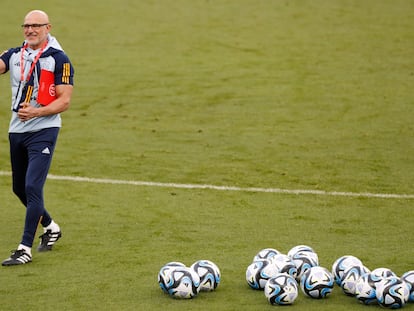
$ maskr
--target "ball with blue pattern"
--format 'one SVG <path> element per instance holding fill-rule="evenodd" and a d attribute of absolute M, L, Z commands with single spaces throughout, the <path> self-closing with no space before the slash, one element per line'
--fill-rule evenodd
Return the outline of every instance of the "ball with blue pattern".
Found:
<path fill-rule="evenodd" d="M 376 294 L 376 282 L 373 278 L 371 273 L 363 273 L 359 278 L 356 283 L 355 288 L 355 295 L 358 301 L 362 303 L 367 305 L 371 304 L 375 304 L 377 303 Z"/>
<path fill-rule="evenodd" d="M 221 275 L 219 267 L 213 262 L 209 260 L 198 260 L 191 265 L 191 268 L 197 273 L 200 278 L 200 291 L 213 291 L 217 288 L 220 283 L 221 279 Z"/>
<path fill-rule="evenodd" d="M 408 271 L 401 276 L 401 279 L 407 283 L 409 285 L 410 289 L 409 301 L 412 302 L 414 302 L 414 270 L 410 270 L 412 271 Z"/>
<path fill-rule="evenodd" d="M 303 293 L 307 296 L 316 299 L 326 298 L 333 291 L 334 285 L 334 278 L 330 271 L 324 267 L 316 266 L 317 267 L 312 267 L 305 272 L 302 276 L 300 283 L 300 287 Z"/>
<path fill-rule="evenodd" d="M 298 296 L 298 285 L 294 277 L 286 273 L 280 273 L 274 277 L 269 279 L 266 284 L 264 289 L 264 293 L 266 297 L 270 304 L 275 305 L 288 305 L 292 304 Z"/>
<path fill-rule="evenodd" d="M 352 255 L 345 255 L 336 259 L 332 266 L 332 273 L 334 277 L 336 284 L 340 286 L 341 284 L 344 273 L 349 269 L 356 266 L 363 266 L 363 265 L 362 261 L 358 258 Z"/>
<path fill-rule="evenodd" d="M 280 273 L 278 269 L 275 264 L 271 260 L 267 259 L 263 259 L 261 260 L 257 260 L 252 263 L 247 267 L 246 272 L 246 280 L 248 284 L 252 289 L 263 290 L 268 280 L 273 277 Z"/>
<path fill-rule="evenodd" d="M 385 308 L 396 309 L 402 308 L 409 300 L 410 288 L 406 282 L 395 276 L 384 278 L 384 279 L 376 283 L 376 297 L 379 305 Z"/>
<path fill-rule="evenodd" d="M 272 263 L 276 266 L 279 273 L 286 273 L 290 275 L 295 278 L 297 277 L 297 268 L 295 264 L 289 256 L 284 254 L 279 254 L 274 256 L 270 259 Z"/>
<path fill-rule="evenodd" d="M 254 256 L 253 261 L 253 262 L 259 260 L 266 259 L 270 259 L 274 256 L 280 254 L 280 251 L 276 250 L 278 249 L 270 248 L 265 248 L 261 250 Z"/>
<path fill-rule="evenodd" d="M 179 265 L 167 265 L 162 267 L 159 273 L 158 278 L 159 283 L 162 290 L 169 295 L 174 298 L 183 299 L 189 299 L 194 297 L 198 295 L 200 287 L 200 278 L 194 270 L 188 267 Z"/>
<path fill-rule="evenodd" d="M 310 268 L 319 265 L 319 261 L 318 256 L 315 252 L 311 251 L 299 251 L 295 253 L 294 253 L 289 256 L 295 265 L 297 269 L 297 273 L 296 280 L 299 281 L 303 274 Z"/>
<path fill-rule="evenodd" d="M 352 267 L 347 269 L 344 273 L 341 281 L 340 286 L 345 294 L 349 296 L 355 296 L 356 294 L 356 285 L 359 279 L 363 274 L 370 273 L 370 270 L 364 266 L 354 266 Z"/>
<path fill-rule="evenodd" d="M 177 261 L 172 261 L 174 262 L 169 262 L 164 265 L 160 270 L 158 274 L 158 282 L 160 287 L 163 292 L 168 294 L 168 287 L 174 282 L 171 278 L 171 273 L 175 268 L 180 267 L 185 267 L 185 264 L 182 263 Z"/>

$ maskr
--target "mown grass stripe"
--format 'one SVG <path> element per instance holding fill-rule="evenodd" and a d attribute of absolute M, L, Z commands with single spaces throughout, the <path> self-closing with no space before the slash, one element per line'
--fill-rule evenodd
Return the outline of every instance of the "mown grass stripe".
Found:
<path fill-rule="evenodd" d="M 49 174 L 47 179 L 56 180 L 60 180 L 78 182 L 109 184 L 126 185 L 140 186 L 159 187 L 185 189 L 204 189 L 224 191 L 254 192 L 292 194 L 299 195 L 307 194 L 310 195 L 333 196 L 358 197 L 393 199 L 414 199 L 414 194 L 397 194 L 375 193 L 363 192 L 359 193 L 353 192 L 329 191 L 319 190 L 293 189 L 270 188 L 250 187 L 221 186 L 206 184 L 186 184 L 174 183 L 156 182 L 144 181 L 122 180 L 103 178 L 94 178 L 75 176 L 65 176 Z M 11 172 L 0 171 L 0 176 L 10 176 Z"/>

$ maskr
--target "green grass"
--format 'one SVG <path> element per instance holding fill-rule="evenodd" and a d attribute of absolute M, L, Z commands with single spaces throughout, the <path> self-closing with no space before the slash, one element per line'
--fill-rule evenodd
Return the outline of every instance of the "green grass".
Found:
<path fill-rule="evenodd" d="M 76 70 L 76 85 L 71 109 L 63 114 L 64 122 L 51 170 L 56 175 L 229 186 L 404 194 L 414 194 L 413 92 L 414 4 L 408 0 L 327 1 L 212 0 L 104 1 L 75 0 L 62 4 L 40 1 L 37 6 L 50 14 L 56 35 L 71 58 Z M 4 309 L 51 310 L 86 310 L 97 308 L 104 310 L 272 310 L 262 293 L 248 289 L 244 272 L 256 252 L 262 248 L 273 247 L 285 252 L 297 244 L 310 244 L 318 253 L 321 265 L 329 268 L 337 257 L 348 254 L 356 255 L 370 268 L 389 267 L 399 274 L 414 269 L 412 255 L 413 199 L 388 199 L 223 191 L 85 183 L 49 180 L 45 190 L 47 207 L 63 230 L 63 237 L 50 254 L 34 254 L 33 263 L 27 266 L 0 269 L 0 300 Z M 181 261 L 189 265 L 199 259 L 209 259 L 217 263 L 222 273 L 222 282 L 216 292 L 202 294 L 190 301 L 174 300 L 162 293 L 156 281 L 158 270 L 168 261 Z M 1 205 L 0 248 L 5 259 L 19 241 L 25 212 L 11 192 L 10 177 L 0 176 Z M 31 6 L 6 0 L 3 6 L 12 10 L 1 10 L 2 36 L 0 50 L 19 45 L 22 37 L 18 26 Z M 331 297 L 323 301 L 307 299 L 301 293 L 291 310 L 353 310 L 380 309 L 360 305 L 336 287 Z M 0 132 L 0 171 L 9 171 L 7 131 L 9 119 L 9 78 L 3 75 L 0 80 Z M 410 303 L 405 309 L 414 309 Z"/>

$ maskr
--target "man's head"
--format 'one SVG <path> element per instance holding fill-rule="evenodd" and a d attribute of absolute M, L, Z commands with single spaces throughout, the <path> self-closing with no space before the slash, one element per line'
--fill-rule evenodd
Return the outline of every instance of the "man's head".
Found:
<path fill-rule="evenodd" d="M 28 13 L 25 17 L 22 27 L 23 27 L 24 35 L 25 39 L 29 46 L 31 48 L 35 50 L 41 47 L 47 39 L 47 36 L 51 28 L 49 21 L 48 15 L 44 12 L 39 10 L 33 10 Z"/>

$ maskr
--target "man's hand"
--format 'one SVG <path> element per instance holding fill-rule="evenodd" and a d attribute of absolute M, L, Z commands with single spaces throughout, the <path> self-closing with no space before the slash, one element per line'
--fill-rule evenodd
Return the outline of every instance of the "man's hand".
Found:
<path fill-rule="evenodd" d="M 18 111 L 18 116 L 22 122 L 23 122 L 27 121 L 31 119 L 39 116 L 39 113 L 38 108 L 36 108 L 30 105 L 30 103 L 24 102 L 20 104 L 20 107 Z"/>

